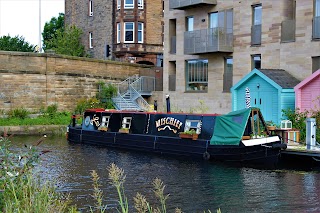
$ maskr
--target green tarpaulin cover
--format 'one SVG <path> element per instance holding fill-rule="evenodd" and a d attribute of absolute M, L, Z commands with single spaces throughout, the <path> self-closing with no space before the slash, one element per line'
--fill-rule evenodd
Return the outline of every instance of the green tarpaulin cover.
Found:
<path fill-rule="evenodd" d="M 247 108 L 249 109 L 244 109 L 231 112 L 228 114 L 216 117 L 216 121 L 215 123 L 213 135 L 210 141 L 211 146 L 212 145 L 239 145 L 240 142 L 244 133 L 252 108 Z"/>

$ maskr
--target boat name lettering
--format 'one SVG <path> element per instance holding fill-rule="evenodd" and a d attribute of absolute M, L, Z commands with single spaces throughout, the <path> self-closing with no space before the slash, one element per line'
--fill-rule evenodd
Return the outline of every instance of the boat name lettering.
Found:
<path fill-rule="evenodd" d="M 178 129 L 180 129 L 183 123 L 177 119 L 171 117 L 167 117 L 165 118 L 161 118 L 156 121 L 155 120 L 156 128 L 158 128 L 158 131 L 164 130 L 167 127 L 174 132 L 177 132 L 177 130 L 175 130 L 171 129 L 168 125 L 170 125 Z M 161 128 L 158 127 L 165 126 L 163 125 L 167 125 L 165 127 Z"/>

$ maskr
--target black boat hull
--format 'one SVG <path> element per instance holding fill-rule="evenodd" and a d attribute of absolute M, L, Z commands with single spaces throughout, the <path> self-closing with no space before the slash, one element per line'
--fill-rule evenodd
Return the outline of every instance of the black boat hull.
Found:
<path fill-rule="evenodd" d="M 197 140 L 183 139 L 175 137 L 158 136 L 143 134 L 130 134 L 115 132 L 107 132 L 95 130 L 83 130 L 78 127 L 71 127 L 70 125 L 68 132 L 68 138 L 69 142 L 87 144 L 110 147 L 133 150 L 144 151 L 150 153 L 155 153 L 169 155 L 179 156 L 209 160 L 225 161 L 241 163 L 266 164 L 277 164 L 281 149 L 278 147 L 272 147 L 272 144 L 280 144 L 280 141 L 277 143 L 249 146 L 244 146 L 242 143 L 238 146 L 210 145 L 210 141 L 206 140 Z"/>

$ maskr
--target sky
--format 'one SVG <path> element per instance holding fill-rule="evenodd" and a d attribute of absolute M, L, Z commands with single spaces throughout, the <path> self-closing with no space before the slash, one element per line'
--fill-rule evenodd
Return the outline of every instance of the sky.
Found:
<path fill-rule="evenodd" d="M 9 34 L 12 38 L 18 35 L 24 37 L 25 41 L 32 45 L 39 45 L 39 20 L 41 17 L 41 33 L 42 33 L 45 23 L 50 21 L 52 17 L 58 17 L 60 13 L 64 13 L 64 0 L 0 0 L 0 36 L 8 35 Z M 39 12 L 40 10 L 39 3 L 41 3 L 41 13 Z M 41 16 L 38 15 L 41 14 Z"/>

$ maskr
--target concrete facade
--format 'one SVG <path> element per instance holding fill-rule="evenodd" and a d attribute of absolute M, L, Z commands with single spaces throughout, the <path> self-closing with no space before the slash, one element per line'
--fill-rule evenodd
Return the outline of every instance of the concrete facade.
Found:
<path fill-rule="evenodd" d="M 213 5 L 199 5 L 187 8 L 179 9 L 170 9 L 169 4 L 171 0 L 165 0 L 165 8 L 164 71 L 164 83 L 163 87 L 164 91 L 164 95 L 169 94 L 171 98 L 171 105 L 177 106 L 178 109 L 185 111 L 197 105 L 202 99 L 209 108 L 208 112 L 215 113 L 225 113 L 232 110 L 231 103 L 231 92 L 223 92 L 223 88 L 225 65 L 225 57 L 233 57 L 233 75 L 232 80 L 234 85 L 253 69 L 251 56 L 257 54 L 261 55 L 261 69 L 283 69 L 298 79 L 301 80 L 312 74 L 312 57 L 320 57 L 320 40 L 312 38 L 315 0 L 281 0 L 277 1 L 259 0 L 248 0 L 244 1 L 234 0 L 227 1 L 217 0 L 217 4 Z M 209 52 L 200 54 L 184 55 L 184 34 L 186 31 L 186 17 L 193 16 L 194 20 L 194 30 L 207 29 L 209 25 L 208 15 L 212 12 L 223 11 L 224 10 L 233 9 L 233 51 L 229 52 Z M 208 59 L 208 89 L 205 91 L 186 91 L 186 60 L 193 59 Z M 253 19 L 253 5 L 262 4 L 261 45 L 251 45 L 251 30 Z M 295 39 L 290 42 L 283 42 L 281 38 L 282 21 L 293 20 L 295 16 Z M 176 86 L 175 91 L 169 91 L 169 75 L 175 75 L 176 80 L 175 82 Z M 176 36 L 176 52 L 172 54 L 171 37 Z"/>
<path fill-rule="evenodd" d="M 0 51 L 0 110 L 8 110 L 22 107 L 31 111 L 36 111 L 43 107 L 57 103 L 60 110 L 66 110 L 70 111 L 74 110 L 78 100 L 82 98 L 88 98 L 95 97 L 98 90 L 97 83 L 101 81 L 113 83 L 121 82 L 130 76 L 151 73 L 152 76 L 155 72 L 148 66 L 126 63 L 84 58 L 61 56 L 57 55 Z"/>

